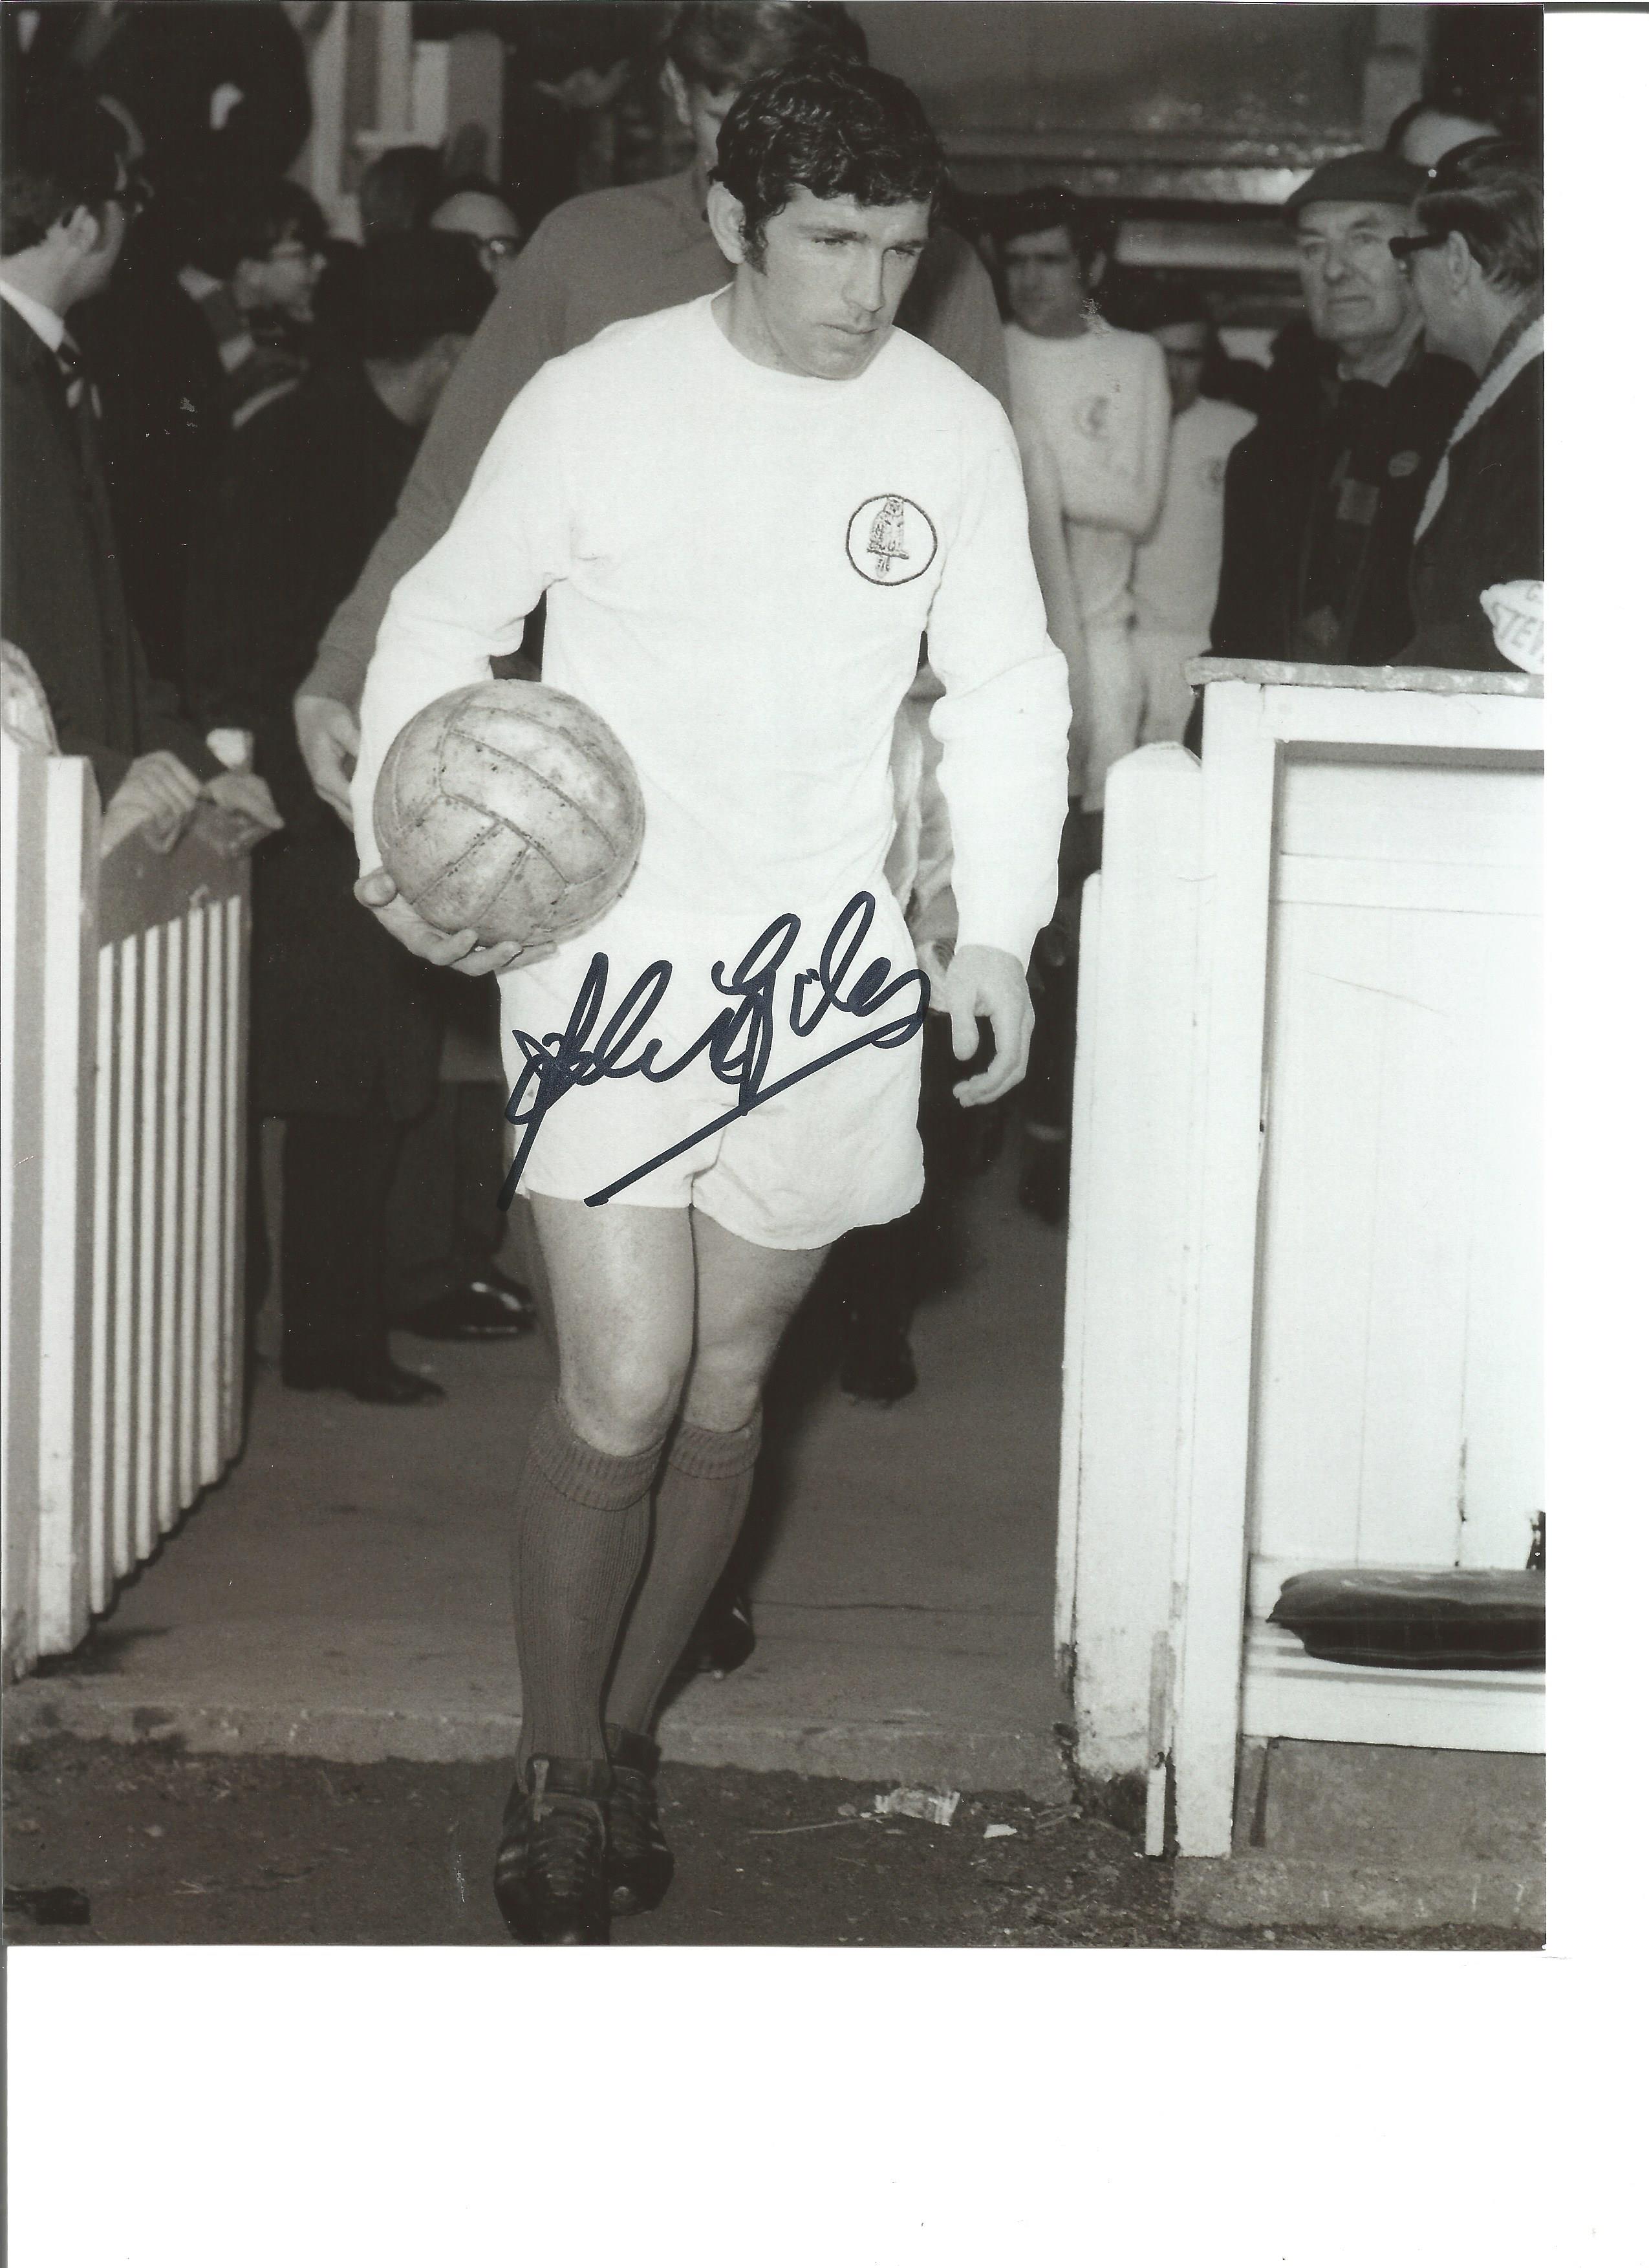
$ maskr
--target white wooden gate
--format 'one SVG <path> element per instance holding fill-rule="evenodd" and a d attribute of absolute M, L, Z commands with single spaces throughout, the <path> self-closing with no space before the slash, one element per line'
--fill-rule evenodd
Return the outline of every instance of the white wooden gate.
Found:
<path fill-rule="evenodd" d="M 240 1446 L 249 868 L 187 836 L 171 854 L 156 854 L 136 835 L 99 860 L 98 799 L 88 763 L 49 752 L 25 725 L 4 733 L 3 881 L 4 1223 L 5 1675 L 22 1675 L 40 1654 L 65 1652 Z"/>
<path fill-rule="evenodd" d="M 1167 747 L 1127 758 L 1108 788 L 1106 870 L 1086 900 L 1074 1147 L 1056 1638 L 1072 1650 L 1079 1762 L 1097 1775 L 1145 1774 L 1154 1837 L 1172 1766 L 1181 1850 L 1202 1857 L 1228 1849 L 1239 1734 L 1465 1747 L 1539 1748 L 1543 1680 L 1509 1673 L 1355 1671 L 1316 1661 L 1265 1621 L 1285 1574 L 1307 1565 L 1522 1565 L 1541 1498 L 1538 1354 L 1538 848 L 1542 710 L 1536 681 L 1452 674 L 1210 664 L 1203 765 Z"/>

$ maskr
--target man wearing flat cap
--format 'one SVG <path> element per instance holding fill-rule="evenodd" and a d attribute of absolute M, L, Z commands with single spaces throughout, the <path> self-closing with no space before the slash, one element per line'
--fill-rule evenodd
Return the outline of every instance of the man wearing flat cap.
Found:
<path fill-rule="evenodd" d="M 1258 425 L 1234 450 L 1227 466 L 1222 574 L 1210 647 L 1217 655 L 1299 662 L 1376 665 L 1389 661 L 1412 636 L 1407 578 L 1413 534 L 1432 475 L 1472 385 L 1461 364 L 1427 350 L 1413 287 L 1391 251 L 1426 180 L 1418 169 L 1388 153 L 1361 151 L 1323 165 L 1290 197 L 1285 210 L 1294 233 L 1311 340 L 1296 344 L 1285 334 Z"/>

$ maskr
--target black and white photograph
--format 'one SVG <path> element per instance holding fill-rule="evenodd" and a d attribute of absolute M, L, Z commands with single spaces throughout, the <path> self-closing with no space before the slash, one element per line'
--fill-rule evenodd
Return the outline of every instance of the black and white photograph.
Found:
<path fill-rule="evenodd" d="M 1546 1948 L 1544 192 L 1548 18 L 1537 5 L 1269 4 L 1269 0 L 4 0 L 0 206 L 5 1943 L 35 1977 L 94 1948 L 490 1949 L 490 1988 L 587 2007 L 664 1948 L 1086 1955 L 1402 1955 L 1452 1977 L 1527 1974 Z M 1244 1967 L 1307 1996 L 1329 1962 Z"/>

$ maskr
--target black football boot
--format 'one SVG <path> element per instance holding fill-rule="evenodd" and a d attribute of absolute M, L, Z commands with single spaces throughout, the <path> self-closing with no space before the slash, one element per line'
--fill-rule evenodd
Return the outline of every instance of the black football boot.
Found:
<path fill-rule="evenodd" d="M 536 1756 L 527 1760 L 528 1790 L 512 1787 L 504 1808 L 503 1831 L 494 1872 L 495 1896 L 506 1926 L 518 1942 L 539 1946 L 608 1944 L 607 1896 L 605 1871 L 607 1837 L 606 1808 L 613 1777 L 605 1763 Z"/>
<path fill-rule="evenodd" d="M 656 1744 L 641 1735 L 609 1723 L 604 1729 L 612 1772 L 612 1787 L 607 1805 L 607 1886 L 611 1912 L 622 1916 L 651 1911 L 659 1904 L 670 1886 L 674 1861 L 660 1829 L 656 1782 L 661 1754 Z"/>

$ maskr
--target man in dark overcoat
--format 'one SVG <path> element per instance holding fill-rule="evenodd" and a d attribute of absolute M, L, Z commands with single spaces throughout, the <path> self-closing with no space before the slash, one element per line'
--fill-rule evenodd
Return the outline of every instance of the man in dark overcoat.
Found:
<path fill-rule="evenodd" d="M 298 749 L 291 703 L 324 628 L 387 521 L 440 390 L 491 298 L 486 277 L 465 241 L 422 231 L 367 247 L 359 268 L 362 357 L 330 361 L 231 438 L 216 493 L 192 541 L 188 635 L 190 703 L 204 723 L 250 730 L 286 826 L 260 853 L 255 870 L 253 1080 L 255 1108 L 285 1119 L 282 1209 L 283 1376 L 292 1387 L 337 1387 L 364 1401 L 400 1403 L 439 1397 L 438 1386 L 390 1361 L 384 1281 L 384 1207 L 403 1130 L 433 1103 L 442 1030 L 432 973 L 401 950 L 352 895 L 357 864 L 350 832 L 313 790 Z"/>
<path fill-rule="evenodd" d="M 1427 350 L 1412 289 L 1389 246 L 1408 225 L 1410 202 L 1425 180 L 1418 170 L 1385 153 L 1362 152 L 1326 163 L 1288 201 L 1312 336 L 1285 333 L 1259 423 L 1227 460 L 1221 582 L 1211 632 L 1211 652 L 1224 657 L 1370 666 L 1389 662 L 1412 634 L 1407 573 L 1413 533 L 1431 476 L 1471 385 L 1461 364 Z"/>
<path fill-rule="evenodd" d="M 1507 666 L 1484 596 L 1511 585 L 1519 603 L 1530 603 L 1520 585 L 1543 585 L 1543 179 L 1539 153 L 1487 137 L 1448 154 L 1417 203 L 1404 251 L 1431 344 L 1458 357 L 1478 381 L 1431 483 L 1418 526 L 1409 582 L 1416 630 L 1400 659 L 1425 665 L 1494 671 Z"/>

